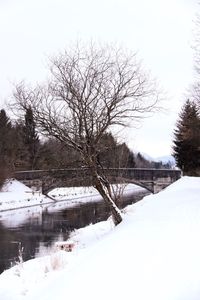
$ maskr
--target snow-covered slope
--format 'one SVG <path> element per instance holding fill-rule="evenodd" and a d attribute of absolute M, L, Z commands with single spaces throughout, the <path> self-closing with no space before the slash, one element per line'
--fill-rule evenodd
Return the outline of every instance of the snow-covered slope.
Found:
<path fill-rule="evenodd" d="M 28 187 L 18 181 L 14 179 L 10 180 L 8 180 L 0 192 L 0 211 L 1 211 L 18 208 L 31 206 L 53 202 L 48 198 L 47 198 L 39 192 L 35 192 Z"/>
<path fill-rule="evenodd" d="M 183 177 L 159 194 L 147 196 L 141 201 L 126 208 L 124 212 L 124 221 L 115 228 L 110 221 L 102 222 L 76 231 L 71 238 L 75 244 L 74 252 L 57 251 L 45 257 L 41 257 L 17 266 L 0 275 L 0 300 L 31 300 L 35 299 L 48 300 L 84 299 L 91 300 L 113 299 L 140 300 L 200 300 L 200 294 L 200 202 L 199 198 L 200 192 L 200 178 Z"/>

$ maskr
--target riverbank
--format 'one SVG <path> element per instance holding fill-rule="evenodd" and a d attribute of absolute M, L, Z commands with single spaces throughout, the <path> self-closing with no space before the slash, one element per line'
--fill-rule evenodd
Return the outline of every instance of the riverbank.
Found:
<path fill-rule="evenodd" d="M 90 300 L 110 299 L 165 300 L 198 300 L 200 296 L 200 240 L 199 236 L 200 226 L 200 178 L 184 177 L 163 191 L 155 195 L 151 195 L 123 210 L 123 222 L 114 228 L 111 219 L 77 230 L 71 234 L 70 240 L 74 245 L 73 252 L 58 251 L 54 249 L 46 256 L 23 263 L 19 261 L 18 265 L 6 271 L 0 275 L 0 300 L 31 300 L 35 299 L 48 300 L 58 299 L 63 300 L 67 298 Z"/>
<path fill-rule="evenodd" d="M 23 247 L 23 260 L 26 261 L 37 257 L 38 253 L 48 252 L 55 243 L 57 241 L 64 241 L 68 239 L 71 232 L 77 229 L 102 221 L 107 220 L 110 214 L 109 208 L 105 204 L 103 200 L 97 195 L 94 202 L 94 197 L 88 197 L 71 199 L 66 201 L 63 200 L 49 204 L 40 205 L 0 212 L 0 273 L 14 265 L 18 261 L 19 249 Z M 134 188 L 130 193 L 125 193 L 123 200 L 118 202 L 118 204 L 121 209 L 131 204 L 141 200 L 147 194 L 147 190 L 136 192 Z"/>
<path fill-rule="evenodd" d="M 101 198 L 97 191 L 92 187 L 79 187 L 57 188 L 53 190 L 49 193 L 49 198 L 39 192 L 33 190 L 16 180 L 12 179 L 7 181 L 0 192 L 0 212 L 35 206 L 58 203 L 58 202 L 67 201 L 69 206 L 95 201 L 100 201 Z M 139 192 L 144 190 L 144 189 L 133 184 L 126 185 L 120 185 L 119 189 L 124 190 L 125 194 L 133 192 Z M 119 187 L 115 186 L 115 190 Z"/>
<path fill-rule="evenodd" d="M 35 192 L 31 189 L 18 181 L 14 179 L 7 180 L 7 181 L 0 192 L 0 212 L 26 207 L 52 203 L 53 201 L 48 198 L 40 193 L 41 192 Z"/>

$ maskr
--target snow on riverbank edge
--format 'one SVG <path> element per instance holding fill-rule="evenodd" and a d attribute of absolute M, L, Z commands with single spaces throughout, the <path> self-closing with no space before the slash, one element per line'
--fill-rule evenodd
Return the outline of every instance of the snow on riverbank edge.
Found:
<path fill-rule="evenodd" d="M 0 212 L 12 210 L 34 206 L 48 204 L 52 204 L 62 202 L 68 203 L 69 206 L 77 205 L 78 204 L 85 203 L 93 201 L 100 201 L 101 198 L 97 191 L 92 187 L 79 187 L 57 188 L 50 192 L 49 195 L 51 198 L 47 197 L 39 192 L 34 191 L 20 182 L 14 179 L 7 181 L 3 188 L 0 192 Z M 121 186 L 126 194 L 130 192 L 139 192 L 145 189 L 132 184 L 127 185 Z"/>

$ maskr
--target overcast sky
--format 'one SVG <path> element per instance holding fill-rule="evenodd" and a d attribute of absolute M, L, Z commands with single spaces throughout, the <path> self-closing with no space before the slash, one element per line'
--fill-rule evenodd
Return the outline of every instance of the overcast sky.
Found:
<path fill-rule="evenodd" d="M 80 40 L 85 41 L 110 42 L 118 44 L 138 53 L 138 58 L 142 60 L 144 67 L 151 72 L 153 77 L 157 78 L 160 85 L 165 92 L 167 113 L 163 114 L 160 113 L 144 121 L 139 129 L 130 129 L 122 134 L 133 150 L 144 152 L 154 157 L 170 154 L 171 150 L 173 132 L 177 116 L 184 101 L 186 89 L 192 82 L 194 77 L 193 66 L 193 52 L 191 48 L 194 38 L 194 25 L 195 15 L 199 9 L 198 1 L 190 0 L 97 0 L 0 0 L 0 106 L 4 108 L 4 101 L 9 99 L 12 92 L 12 84 L 24 80 L 28 82 L 36 82 L 44 79 L 47 73 L 47 58 L 62 50 L 75 41 Z"/>

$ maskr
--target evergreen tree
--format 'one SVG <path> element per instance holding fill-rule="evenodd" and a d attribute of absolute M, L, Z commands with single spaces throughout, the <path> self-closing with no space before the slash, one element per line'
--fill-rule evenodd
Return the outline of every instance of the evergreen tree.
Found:
<path fill-rule="evenodd" d="M 12 141 L 11 138 L 11 133 L 12 127 L 11 122 L 4 109 L 3 109 L 1 110 L 0 111 L 0 157 L 1 163 L 7 164 L 8 166 L 9 162 L 9 158 L 12 146 L 11 148 Z"/>
<path fill-rule="evenodd" d="M 7 177 L 8 177 L 9 171 L 12 167 L 12 163 L 10 158 L 12 153 L 12 144 L 11 131 L 12 127 L 11 122 L 4 109 L 0 110 L 0 188 L 2 187 Z"/>
<path fill-rule="evenodd" d="M 139 168 L 149 168 L 156 167 L 152 164 L 154 163 L 152 162 L 147 159 L 139 152 L 138 152 L 135 158 L 136 167 Z"/>
<path fill-rule="evenodd" d="M 173 156 L 175 157 L 177 165 L 185 174 L 190 175 L 198 175 L 200 170 L 200 117 L 198 113 L 198 110 L 193 101 L 187 100 L 180 113 L 178 122 L 177 123 L 177 127 L 174 133 L 175 138 L 173 142 L 174 143 L 173 148 Z"/>
<path fill-rule="evenodd" d="M 111 133 L 105 133 L 99 142 L 99 154 L 98 156 L 99 162 L 103 167 L 108 168 L 121 168 L 129 167 L 131 168 L 135 166 L 134 154 L 130 150 L 126 144 L 127 143 L 121 143 L 123 144 L 118 143 Z"/>
<path fill-rule="evenodd" d="M 26 170 L 30 168 L 29 165 L 29 155 L 27 147 L 25 144 L 24 137 L 24 122 L 23 120 L 19 120 L 14 124 L 13 129 L 13 143 L 15 148 L 14 151 L 14 156 L 13 161 L 14 159 L 14 165 L 16 170 Z"/>
<path fill-rule="evenodd" d="M 34 169 L 35 169 L 37 161 L 39 148 L 39 139 L 38 135 L 36 131 L 36 127 L 35 122 L 33 117 L 33 113 L 31 107 L 30 107 L 26 109 L 25 117 L 24 136 L 24 142 L 28 152 L 29 168 Z"/>
<path fill-rule="evenodd" d="M 4 109 L 1 109 L 0 112 L 0 128 L 10 128 L 11 126 L 11 122 Z"/>
<path fill-rule="evenodd" d="M 129 150 L 128 158 L 127 165 L 128 168 L 134 168 L 136 164 L 135 161 L 134 153 L 133 152 Z"/>

